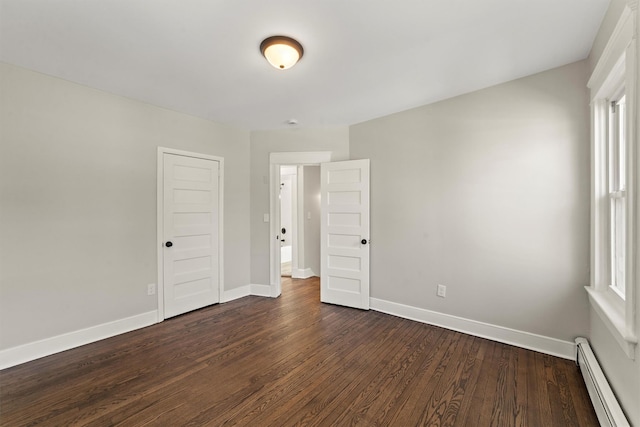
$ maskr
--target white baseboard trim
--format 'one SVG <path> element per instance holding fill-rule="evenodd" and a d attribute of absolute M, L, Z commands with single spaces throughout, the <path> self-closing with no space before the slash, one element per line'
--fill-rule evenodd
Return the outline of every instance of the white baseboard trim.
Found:
<path fill-rule="evenodd" d="M 370 298 L 370 308 L 373 310 L 416 321 L 500 342 L 575 361 L 576 355 L 576 348 L 575 343 L 499 326 L 437 312 L 374 298 Z"/>
<path fill-rule="evenodd" d="M 37 341 L 0 351 L 0 369 L 4 369 L 60 352 L 128 332 L 158 323 L 158 315 L 157 310 L 152 311 L 68 333 Z"/>
<path fill-rule="evenodd" d="M 251 295 L 250 285 L 247 285 L 224 291 L 222 297 L 222 303 L 224 303 L 247 296 Z"/>
<path fill-rule="evenodd" d="M 250 287 L 250 295 L 268 297 L 272 297 L 272 290 L 271 286 L 267 285 L 251 284 Z"/>
<path fill-rule="evenodd" d="M 306 279 L 315 276 L 314 272 L 309 268 L 305 268 L 307 269 L 296 269 L 292 270 L 292 278 L 299 279 Z"/>
<path fill-rule="evenodd" d="M 232 289 L 223 293 L 223 303 L 227 302 L 247 296 L 254 295 L 252 296 L 272 297 L 272 287 L 268 285 L 250 284 L 238 288 Z"/>

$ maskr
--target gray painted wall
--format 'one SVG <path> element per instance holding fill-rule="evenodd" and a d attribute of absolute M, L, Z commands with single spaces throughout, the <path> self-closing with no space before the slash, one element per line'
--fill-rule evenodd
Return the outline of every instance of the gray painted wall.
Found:
<path fill-rule="evenodd" d="M 273 152 L 289 152 L 332 151 L 334 160 L 345 160 L 349 158 L 349 130 L 346 128 L 274 130 L 270 131 L 256 131 L 251 133 L 251 163 L 251 284 L 269 285 L 269 224 L 263 221 L 263 214 L 269 213 L 269 155 Z"/>
<path fill-rule="evenodd" d="M 0 350 L 157 309 L 157 296 L 146 296 L 146 284 L 157 283 L 156 239 L 156 146 L 162 146 L 225 157 L 225 289 L 249 284 L 249 133 L 201 119 L 159 108 L 5 64 L 0 64 L 0 118 L 0 216 Z"/>
<path fill-rule="evenodd" d="M 586 61 L 577 63 L 441 102 L 352 126 L 350 130 L 351 159 L 371 158 L 371 293 L 372 297 L 563 340 L 587 333 L 588 318 L 587 299 L 583 286 L 588 284 L 589 240 L 589 115 L 586 85 L 588 70 Z M 447 298 L 436 298 L 436 284 L 447 285 Z"/>
<path fill-rule="evenodd" d="M 636 345 L 635 360 L 629 359 L 618 344 L 596 312 L 590 308 L 590 330 L 589 339 L 594 352 L 610 384 L 632 425 L 640 426 L 640 351 Z M 590 67 L 592 72 L 601 56 L 602 52 L 616 25 L 624 8 L 626 0 L 612 0 L 595 40 L 589 60 Z M 640 331 L 640 285 L 636 283 L 635 301 L 636 311 L 636 331 Z M 640 40 L 640 25 L 636 25 L 636 41 Z M 636 99 L 640 101 L 640 85 L 636 86 Z M 636 22 L 640 24 L 640 9 L 636 9 Z M 636 42 L 637 53 L 635 57 L 640 58 L 640 43 Z M 640 146 L 640 135 L 636 135 L 636 147 Z M 640 109 L 638 109 L 637 123 L 640 123 Z"/>

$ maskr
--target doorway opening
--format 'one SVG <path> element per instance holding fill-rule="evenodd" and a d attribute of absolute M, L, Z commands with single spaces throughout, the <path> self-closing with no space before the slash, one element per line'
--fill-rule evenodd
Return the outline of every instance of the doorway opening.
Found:
<path fill-rule="evenodd" d="M 280 296 L 283 264 L 290 261 L 292 278 L 306 278 L 321 274 L 320 266 L 320 164 L 331 162 L 331 152 L 285 152 L 270 154 L 270 216 L 272 220 L 270 226 L 271 243 L 270 248 L 270 275 L 271 297 Z M 292 199 L 290 203 L 285 199 L 286 207 L 291 206 L 291 229 L 281 225 L 282 197 L 282 189 L 287 192 L 288 180 L 290 180 Z M 291 260 L 287 261 L 289 249 L 291 253 Z M 316 186 L 317 191 L 309 190 Z M 284 227 L 286 233 L 281 233 Z"/>
<path fill-rule="evenodd" d="M 298 197 L 297 166 L 281 166 L 280 170 L 281 174 L 280 193 L 279 197 L 280 201 L 280 235 L 281 255 L 280 259 L 281 273 L 281 277 L 292 277 L 293 255 L 294 251 L 303 242 L 299 242 L 297 233 L 298 223 L 298 205 L 297 201 Z"/>
<path fill-rule="evenodd" d="M 320 167 L 316 165 L 288 165 L 280 167 L 281 176 L 279 200 L 280 204 L 280 277 L 290 277 L 294 279 L 304 279 L 320 275 Z"/>

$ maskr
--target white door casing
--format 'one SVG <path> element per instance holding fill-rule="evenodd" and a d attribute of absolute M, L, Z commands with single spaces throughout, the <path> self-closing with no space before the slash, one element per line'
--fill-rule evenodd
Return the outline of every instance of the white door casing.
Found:
<path fill-rule="evenodd" d="M 187 312 L 219 302 L 222 289 L 222 182 L 223 159 L 214 157 L 182 152 L 175 150 L 159 149 L 159 263 L 159 320 Z M 163 186 L 160 192 L 160 180 Z"/>
<path fill-rule="evenodd" d="M 369 310 L 369 241 L 370 237 L 369 198 L 370 191 L 369 176 L 369 159 L 365 159 L 321 164 L 321 301 L 329 303 Z"/>

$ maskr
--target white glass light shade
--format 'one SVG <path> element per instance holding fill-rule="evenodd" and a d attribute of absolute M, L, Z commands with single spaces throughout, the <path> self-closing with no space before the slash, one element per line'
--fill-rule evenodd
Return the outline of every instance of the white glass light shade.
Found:
<path fill-rule="evenodd" d="M 283 36 L 274 36 L 266 39 L 262 42 L 260 48 L 262 53 L 270 64 L 279 69 L 286 69 L 290 68 L 296 64 L 303 54 L 303 48 L 296 40 Z"/>
<path fill-rule="evenodd" d="M 287 69 L 295 65 L 299 58 L 298 52 L 293 48 L 287 45 L 281 44 L 275 44 L 265 48 L 264 55 L 270 64 L 279 69 Z"/>

